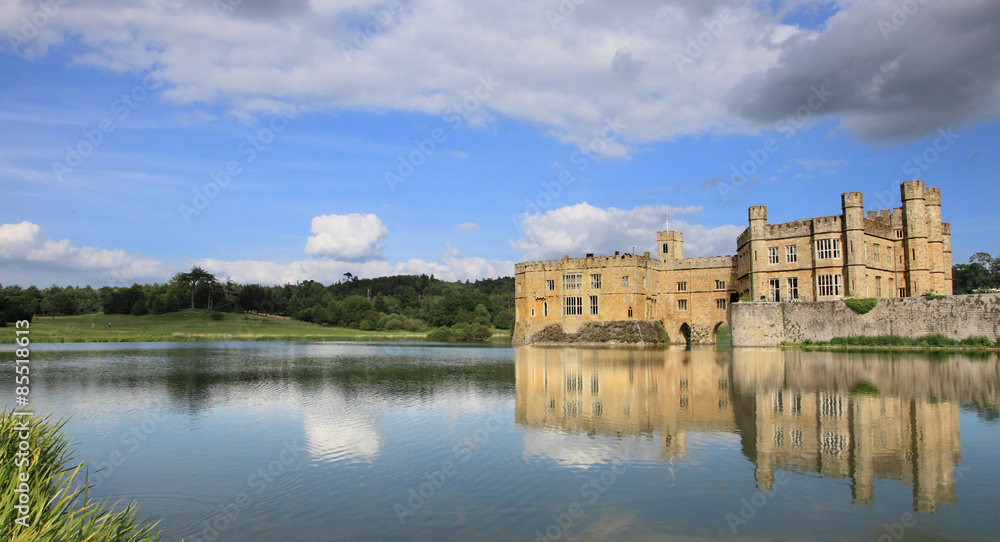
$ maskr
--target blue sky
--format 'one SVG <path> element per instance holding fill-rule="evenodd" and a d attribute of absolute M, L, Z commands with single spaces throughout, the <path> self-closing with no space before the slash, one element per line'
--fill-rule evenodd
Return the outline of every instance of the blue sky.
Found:
<path fill-rule="evenodd" d="M 985 52 L 1000 50 L 1000 7 L 993 1 L 758 2 L 738 0 L 601 3 L 589 0 L 459 3 L 437 0 L 397 1 L 32 2 L 0 1 L 0 185 L 0 284 L 118 284 L 161 281 L 196 264 L 240 282 L 336 281 L 346 272 L 362 276 L 423 272 L 454 280 L 511 275 L 515 261 L 651 249 L 669 208 L 671 228 L 685 232 L 686 256 L 732 254 L 749 205 L 767 204 L 771 223 L 839 213 L 841 192 L 862 190 L 868 210 L 899 205 L 898 183 L 917 178 L 942 189 L 944 219 L 952 224 L 953 261 L 960 264 L 978 250 L 998 254 L 996 210 L 1000 138 L 1000 58 Z"/>

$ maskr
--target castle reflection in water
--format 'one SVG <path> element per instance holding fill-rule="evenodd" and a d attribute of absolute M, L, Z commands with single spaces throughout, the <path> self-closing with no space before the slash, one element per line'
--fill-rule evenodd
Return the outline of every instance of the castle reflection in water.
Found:
<path fill-rule="evenodd" d="M 920 512 L 934 512 L 939 504 L 954 504 L 955 466 L 961 463 L 959 404 L 971 404 L 994 413 L 1000 405 L 1000 366 L 995 355 L 986 359 L 955 355 L 943 361 L 908 355 L 786 351 L 769 349 L 701 350 L 628 350 L 524 347 L 516 349 L 516 422 L 534 428 L 624 437 L 633 436 L 659 437 L 663 459 L 683 458 L 687 451 L 687 435 L 694 432 L 721 431 L 738 433 L 744 455 L 754 463 L 757 487 L 771 489 L 776 469 L 850 479 L 852 498 L 859 504 L 873 504 L 875 479 L 901 479 L 913 487 L 913 507 Z"/>

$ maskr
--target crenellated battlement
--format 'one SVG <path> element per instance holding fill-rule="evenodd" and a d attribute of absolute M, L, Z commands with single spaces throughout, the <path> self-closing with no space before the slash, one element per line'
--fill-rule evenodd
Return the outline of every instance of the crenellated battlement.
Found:
<path fill-rule="evenodd" d="M 680 329 L 709 330 L 726 321 L 736 306 L 729 304 L 737 297 L 759 300 L 828 302 L 848 297 L 911 298 L 931 291 L 947 295 L 952 293 L 950 225 L 941 221 L 940 188 L 926 187 L 919 179 L 900 184 L 902 207 L 865 211 L 862 192 L 843 192 L 841 214 L 767 224 L 767 208 L 762 205 L 748 207 L 748 226 L 736 237 L 737 254 L 684 258 L 684 234 L 670 230 L 656 231 L 656 251 L 553 259 L 515 263 L 516 309 L 515 341 L 530 343 L 539 331 L 556 324 L 569 334 L 588 322 L 620 320 L 660 320 L 673 338 L 685 336 Z"/>

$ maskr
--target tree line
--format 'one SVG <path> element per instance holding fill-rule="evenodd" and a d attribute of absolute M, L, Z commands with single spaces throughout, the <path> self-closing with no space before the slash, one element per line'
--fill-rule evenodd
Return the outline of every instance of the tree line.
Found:
<path fill-rule="evenodd" d="M 169 282 L 117 287 L 52 287 L 46 288 L 11 286 L 0 288 L 0 325 L 34 316 L 59 316 L 102 313 L 107 314 L 164 314 L 185 309 L 202 309 L 216 313 L 241 312 L 286 316 L 307 322 L 363 330 L 384 330 L 433 331 L 431 339 L 450 340 L 483 340 L 491 336 L 491 328 L 512 329 L 514 322 L 513 300 L 514 282 L 512 277 L 461 282 L 446 282 L 427 275 L 402 275 L 362 280 L 348 272 L 340 282 L 328 285 L 309 280 L 300 283 L 275 286 L 222 282 L 199 266 L 189 272 L 176 274 Z"/>

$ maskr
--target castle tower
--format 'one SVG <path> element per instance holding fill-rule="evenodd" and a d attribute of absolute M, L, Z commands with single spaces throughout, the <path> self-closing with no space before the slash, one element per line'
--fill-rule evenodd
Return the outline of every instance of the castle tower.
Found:
<path fill-rule="evenodd" d="M 658 258 L 660 261 L 673 260 L 678 260 L 683 259 L 683 233 L 676 231 L 657 231 L 657 242 Z"/>
<path fill-rule="evenodd" d="M 944 260 L 943 235 L 941 217 L 941 196 L 939 188 L 925 188 L 925 201 L 928 230 L 928 266 L 930 278 L 930 288 L 939 294 L 951 294 L 950 288 L 946 290 L 946 278 L 945 267 L 951 267 L 950 257 L 946 263 Z"/>
<path fill-rule="evenodd" d="M 842 195 L 843 224 L 844 236 L 844 248 L 846 273 L 845 280 L 845 290 L 847 295 L 859 295 L 864 291 L 865 271 L 867 265 L 864 246 L 865 241 L 864 224 L 863 195 L 859 192 L 847 192 Z"/>
<path fill-rule="evenodd" d="M 942 223 L 942 261 L 944 265 L 945 277 L 945 285 L 944 290 L 940 293 L 943 295 L 953 295 L 952 260 L 951 239 L 950 230 L 950 223 Z"/>
<path fill-rule="evenodd" d="M 750 261 L 749 279 L 751 299 L 756 300 L 768 294 L 766 268 L 766 256 L 767 210 L 766 206 L 750 206 L 748 212 L 750 227 L 749 257 Z"/>
<path fill-rule="evenodd" d="M 927 222 L 927 214 L 924 185 L 923 181 L 916 180 L 901 183 L 901 197 L 903 204 L 903 214 L 905 263 L 904 274 L 906 279 L 907 295 L 912 296 L 918 296 L 933 289 L 933 285 L 930 279 Z"/>

